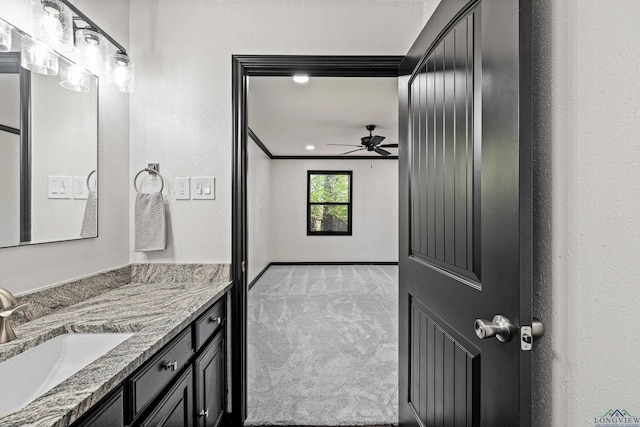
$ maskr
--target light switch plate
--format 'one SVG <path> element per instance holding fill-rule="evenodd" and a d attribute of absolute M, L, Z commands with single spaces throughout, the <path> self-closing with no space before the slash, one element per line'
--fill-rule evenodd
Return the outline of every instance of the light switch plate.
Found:
<path fill-rule="evenodd" d="M 175 200 L 190 200 L 190 181 L 189 177 L 175 177 Z"/>
<path fill-rule="evenodd" d="M 191 177 L 191 196 L 193 200 L 215 200 L 215 177 Z"/>
<path fill-rule="evenodd" d="M 73 199 L 88 199 L 88 192 L 86 178 L 78 176 L 73 176 Z"/>
<path fill-rule="evenodd" d="M 70 199 L 72 195 L 72 181 L 71 176 L 48 176 L 48 198 L 53 199 Z"/>

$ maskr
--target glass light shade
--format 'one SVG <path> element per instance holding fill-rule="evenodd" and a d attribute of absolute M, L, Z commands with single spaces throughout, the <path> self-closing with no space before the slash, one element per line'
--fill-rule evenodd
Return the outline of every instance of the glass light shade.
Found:
<path fill-rule="evenodd" d="M 24 68 L 36 73 L 47 75 L 57 75 L 59 71 L 58 58 L 57 54 L 44 44 L 29 38 L 25 37 L 22 40 L 21 66 Z"/>
<path fill-rule="evenodd" d="M 90 75 L 86 70 L 79 66 L 74 64 L 68 64 L 62 68 L 60 74 L 60 84 L 63 88 L 78 92 L 90 92 Z"/>
<path fill-rule="evenodd" d="M 69 52 L 74 49 L 72 13 L 68 7 L 58 0 L 31 0 L 32 11 L 33 37 L 46 43 L 54 49 L 60 52 Z"/>
<path fill-rule="evenodd" d="M 11 26 L 7 24 L 3 21 L 0 21 L 0 52 L 10 52 L 12 45 L 12 30 Z"/>
<path fill-rule="evenodd" d="M 76 46 L 79 56 L 79 63 L 95 75 L 102 76 L 106 74 L 107 55 L 108 49 L 108 40 L 99 33 L 91 29 L 81 29 L 76 31 Z"/>
<path fill-rule="evenodd" d="M 115 53 L 110 62 L 110 69 L 108 82 L 117 88 L 120 92 L 130 93 L 135 90 L 135 66 L 134 61 L 130 59 L 127 55 L 121 52 Z"/>

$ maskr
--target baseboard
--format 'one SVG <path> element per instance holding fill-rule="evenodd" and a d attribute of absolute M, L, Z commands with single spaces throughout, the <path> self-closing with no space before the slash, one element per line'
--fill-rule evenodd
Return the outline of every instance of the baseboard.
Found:
<path fill-rule="evenodd" d="M 268 269 L 273 263 L 268 263 L 261 271 L 249 284 L 248 287 L 248 291 L 252 290 L 251 289 Z"/>
<path fill-rule="evenodd" d="M 248 291 L 252 290 L 251 289 L 268 269 L 272 266 L 297 265 L 398 265 L 398 262 L 390 261 L 346 261 L 324 262 L 317 262 L 272 262 L 266 265 L 260 273 L 249 283 L 248 287 Z"/>
<path fill-rule="evenodd" d="M 273 262 L 269 265 L 398 265 L 398 262 L 390 261 L 312 261 L 310 262 Z"/>

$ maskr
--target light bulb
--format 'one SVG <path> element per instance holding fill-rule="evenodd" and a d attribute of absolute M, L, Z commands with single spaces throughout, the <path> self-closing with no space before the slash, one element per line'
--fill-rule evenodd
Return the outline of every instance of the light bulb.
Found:
<path fill-rule="evenodd" d="M 0 21 L 0 52 L 7 52 L 11 50 L 12 44 L 12 29 L 10 25 Z"/>
<path fill-rule="evenodd" d="M 60 85 L 67 89 L 78 92 L 88 92 L 90 89 L 90 74 L 83 68 L 77 65 L 71 64 L 61 70 L 61 74 Z"/>
<path fill-rule="evenodd" d="M 22 48 L 21 63 L 22 67 L 36 73 L 47 75 L 57 75 L 59 70 L 58 61 L 58 56 L 47 46 L 39 42 L 27 38 L 23 38 Z"/>
<path fill-rule="evenodd" d="M 294 82 L 301 84 L 303 84 L 309 82 L 309 76 L 307 75 L 294 75 L 293 78 Z"/>
<path fill-rule="evenodd" d="M 100 76 L 104 75 L 106 70 L 107 53 L 108 47 L 107 39 L 95 30 L 88 28 L 76 30 L 76 41 L 77 47 L 80 57 L 79 63 L 93 73 Z"/>
<path fill-rule="evenodd" d="M 31 0 L 32 6 L 33 37 L 46 43 L 58 52 L 69 52 L 74 49 L 73 36 L 73 28 L 72 15 L 70 9 L 63 4 L 60 0 Z"/>
<path fill-rule="evenodd" d="M 119 91 L 127 93 L 133 92 L 135 88 L 135 71 L 134 62 L 125 53 L 118 51 L 113 57 L 111 63 L 111 68 L 109 76 L 109 83 L 113 84 Z"/>

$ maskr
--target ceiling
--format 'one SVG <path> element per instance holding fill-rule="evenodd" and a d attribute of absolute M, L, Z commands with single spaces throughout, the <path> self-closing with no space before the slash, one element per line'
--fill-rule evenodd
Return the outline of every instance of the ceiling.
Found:
<path fill-rule="evenodd" d="M 365 125 L 376 124 L 374 134 L 387 137 L 381 144 L 396 144 L 398 140 L 398 103 L 396 78 L 326 77 L 311 77 L 309 82 L 304 84 L 295 83 L 291 77 L 249 77 L 248 104 L 248 121 L 249 127 L 274 156 L 284 155 L 293 156 L 335 156 L 359 147 L 361 137 L 369 135 Z M 346 156 L 379 156 L 375 153 L 362 150 Z M 384 148 L 396 156 L 398 148 Z M 328 143 L 353 145 L 353 147 L 332 146 Z M 306 149 L 307 144 L 316 148 L 312 152 Z"/>

